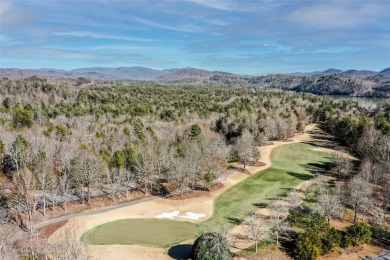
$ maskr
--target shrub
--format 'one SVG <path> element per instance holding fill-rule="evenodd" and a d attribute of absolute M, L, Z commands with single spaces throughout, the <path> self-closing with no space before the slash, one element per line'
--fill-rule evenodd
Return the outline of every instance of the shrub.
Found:
<path fill-rule="evenodd" d="M 6 97 L 3 101 L 2 104 L 6 109 L 10 109 L 12 105 L 12 101 L 10 97 Z"/>
<path fill-rule="evenodd" d="M 328 231 L 322 238 L 322 254 L 325 254 L 331 251 L 336 248 L 337 248 L 341 245 L 342 235 L 337 230 L 332 227 Z"/>
<path fill-rule="evenodd" d="M 144 131 L 143 128 L 144 126 L 142 122 L 139 118 L 138 118 L 134 121 L 133 126 L 135 133 L 137 136 L 141 141 L 145 141 L 146 140 L 146 136 Z"/>
<path fill-rule="evenodd" d="M 197 260 L 225 260 L 232 259 L 232 255 L 228 247 L 228 243 L 226 237 L 222 234 L 216 232 L 207 233 L 203 234 L 196 240 L 192 249 L 192 259 Z"/>
<path fill-rule="evenodd" d="M 311 214 L 309 208 L 302 207 L 300 211 L 291 213 L 288 218 L 294 226 L 304 231 L 296 239 L 294 253 L 297 259 L 315 259 L 327 253 L 340 246 L 341 242 L 341 235 L 338 231 L 331 227 L 326 218 L 318 212 L 312 213 Z"/>
<path fill-rule="evenodd" d="M 62 141 L 66 138 L 64 137 L 71 135 L 71 131 L 70 128 L 69 128 L 65 125 L 56 125 L 55 127 L 56 131 L 56 135 L 58 139 Z"/>
<path fill-rule="evenodd" d="M 202 131 L 201 127 L 198 124 L 194 124 L 192 125 L 188 128 L 186 129 L 186 133 L 190 139 L 194 139 L 198 137 L 200 135 L 201 135 Z"/>
<path fill-rule="evenodd" d="M 372 237 L 390 241 L 390 231 L 385 230 L 378 227 L 374 227 L 373 229 L 372 227 Z"/>
<path fill-rule="evenodd" d="M 0 138 L 0 157 L 5 151 L 5 144 Z"/>
<path fill-rule="evenodd" d="M 355 246 L 365 243 L 369 243 L 371 240 L 372 236 L 372 232 L 368 224 L 363 222 L 358 222 L 353 225 L 349 227 L 348 226 L 347 233 L 344 239 L 344 246 L 347 247 L 352 245 Z"/>
<path fill-rule="evenodd" d="M 296 243 L 296 247 L 294 251 L 295 259 L 300 260 L 313 260 L 318 258 L 321 254 L 322 249 L 322 244 L 321 239 L 318 233 L 314 230 L 310 228 L 305 232 L 300 234 L 297 239 Z"/>
<path fill-rule="evenodd" d="M 13 126 L 17 128 L 20 127 L 31 127 L 33 124 L 33 115 L 35 114 L 32 112 L 34 111 L 17 108 L 14 110 L 13 119 Z"/>

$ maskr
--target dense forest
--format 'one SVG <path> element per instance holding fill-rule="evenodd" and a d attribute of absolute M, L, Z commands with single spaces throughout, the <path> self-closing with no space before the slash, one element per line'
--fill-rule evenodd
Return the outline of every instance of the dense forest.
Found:
<path fill-rule="evenodd" d="M 0 163 L 2 216 L 26 231 L 32 228 L 32 216 L 39 208 L 45 216 L 47 207 L 61 206 L 66 211 L 66 204 L 74 202 L 88 203 L 95 197 L 105 196 L 115 201 L 128 196 L 128 192 L 136 189 L 146 194 L 169 196 L 173 194 L 182 195 L 189 190 L 210 188 L 226 170 L 229 161 L 241 161 L 245 166 L 257 160 L 259 153 L 256 147 L 273 140 L 286 140 L 303 130 L 308 123 L 318 122 L 321 128 L 334 136 L 362 160 L 362 164 L 375 170 L 375 176 L 369 180 L 379 185 L 390 168 L 390 104 L 369 111 L 352 101 L 333 102 L 327 97 L 302 92 L 298 93 L 279 90 L 221 85 L 198 85 L 179 83 L 136 82 L 85 86 L 72 80 L 52 81 L 35 77 L 15 80 L 4 78 L 0 80 Z M 299 88 L 306 88 L 303 81 Z"/>
<path fill-rule="evenodd" d="M 211 77 L 209 81 L 233 85 L 236 84 L 244 84 L 256 88 L 273 88 L 286 90 L 290 90 L 298 92 L 305 92 L 322 95 L 345 95 L 363 97 L 390 97 L 390 80 L 387 75 L 385 78 L 380 76 L 356 77 L 339 73 L 332 73 L 334 74 L 304 75 L 298 75 L 278 74 L 254 77 L 244 77 L 217 75 Z"/>
<path fill-rule="evenodd" d="M 333 69 L 308 73 L 276 74 L 272 74 L 261 76 L 246 76 L 217 71 L 210 71 L 193 68 L 189 68 L 161 70 L 155 70 L 139 67 L 130 67 L 110 68 L 98 67 L 96 68 L 87 68 L 68 71 L 51 69 L 32 70 L 14 69 L 0 69 L 0 78 L 5 77 L 13 79 L 27 78 L 35 75 L 42 78 L 48 78 L 52 80 L 61 79 L 73 80 L 81 84 L 87 84 L 94 80 L 101 82 L 106 81 L 115 81 L 130 82 L 136 80 L 141 80 L 148 81 L 151 85 L 153 81 L 157 84 L 193 85 L 242 86 L 252 87 L 258 89 L 271 88 L 311 93 L 321 95 L 341 95 L 361 97 L 369 97 L 390 98 L 390 69 L 388 68 L 379 72 L 350 70 L 344 71 Z"/>

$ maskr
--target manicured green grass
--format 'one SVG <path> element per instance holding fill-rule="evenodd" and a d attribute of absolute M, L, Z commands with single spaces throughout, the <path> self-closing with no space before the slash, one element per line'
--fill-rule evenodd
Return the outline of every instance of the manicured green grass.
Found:
<path fill-rule="evenodd" d="M 212 218 L 202 223 L 202 229 L 207 230 L 211 230 L 216 227 L 230 228 L 244 219 L 249 214 L 270 203 L 275 198 L 282 195 L 291 188 L 296 186 L 303 181 L 313 177 L 315 172 L 322 170 L 321 166 L 329 162 L 331 156 L 327 153 L 312 150 L 313 146 L 302 143 L 294 143 L 285 145 L 274 149 L 271 154 L 272 166 L 265 170 L 252 175 L 243 181 L 227 190 L 216 199 L 214 213 Z"/>
<path fill-rule="evenodd" d="M 155 247 L 168 247 L 183 241 L 197 236 L 199 231 L 197 225 L 189 222 L 157 219 L 124 219 L 103 224 L 91 230 L 83 235 L 82 240 L 83 241 L 88 244 L 101 245 L 143 245 Z"/>
<path fill-rule="evenodd" d="M 135 244 L 159 247 L 166 247 L 188 239 L 194 238 L 199 232 L 210 231 L 220 228 L 231 228 L 236 224 L 243 220 L 249 214 L 270 203 L 275 198 L 282 195 L 300 183 L 314 176 L 315 172 L 321 172 L 321 166 L 329 162 L 331 157 L 328 153 L 316 151 L 313 151 L 313 146 L 301 143 L 294 143 L 285 145 L 274 149 L 271 155 L 272 167 L 252 175 L 243 181 L 227 190 L 218 197 L 214 203 L 215 207 L 213 216 L 208 220 L 196 225 L 189 222 L 167 220 L 145 219 L 130 219 L 120 220 L 104 224 L 90 231 L 83 236 L 83 241 L 90 244 Z"/>

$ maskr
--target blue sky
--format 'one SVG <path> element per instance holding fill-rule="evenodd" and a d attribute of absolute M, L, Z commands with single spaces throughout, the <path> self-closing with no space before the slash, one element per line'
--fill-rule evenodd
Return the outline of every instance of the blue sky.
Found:
<path fill-rule="evenodd" d="M 52 68 L 69 69 L 85 67 L 96 67 L 142 66 L 157 69 L 184 67 L 192 67 L 253 75 L 284 72 L 308 71 L 323 70 L 331 67 L 342 69 L 363 69 L 380 70 L 390 66 L 390 0 L 362 0 L 308 1 L 290 0 L 281 1 L 263 0 L 131 0 L 125 1 L 110 0 L 0 0 L 0 26 L 1 68 Z"/>

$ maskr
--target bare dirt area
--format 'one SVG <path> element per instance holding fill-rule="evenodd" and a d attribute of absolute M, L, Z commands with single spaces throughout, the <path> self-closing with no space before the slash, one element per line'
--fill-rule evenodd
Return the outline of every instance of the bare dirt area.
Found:
<path fill-rule="evenodd" d="M 320 257 L 319 259 L 326 260 L 336 260 L 340 259 L 351 260 L 357 260 L 366 259 L 374 257 L 383 252 L 383 248 L 374 245 L 368 244 L 363 244 L 363 245 L 346 249 L 340 249 L 325 256 Z M 250 256 L 239 256 L 234 258 L 234 260 L 289 260 L 293 259 L 283 251 L 279 249 L 274 250 L 266 248 L 267 249 L 260 249 L 258 254 L 255 257 L 254 255 Z"/>
<path fill-rule="evenodd" d="M 39 234 L 46 238 L 50 237 L 55 231 L 68 223 L 68 221 L 67 220 L 46 226 L 38 230 Z"/>
<path fill-rule="evenodd" d="M 320 259 L 329 260 L 343 259 L 354 260 L 363 259 L 367 259 L 367 257 L 373 257 L 383 252 L 385 250 L 381 247 L 370 244 L 364 244 L 359 246 L 346 249 L 341 248 L 337 251 L 329 254 L 320 258 Z"/>
<path fill-rule="evenodd" d="M 184 195 L 183 196 L 179 195 L 175 195 L 167 198 L 170 200 L 184 200 L 192 198 L 200 197 L 205 196 L 210 192 L 213 191 L 223 188 L 225 186 L 221 183 L 219 183 L 211 187 L 207 190 L 194 190 L 190 192 L 184 193 Z"/>
<path fill-rule="evenodd" d="M 164 212 L 169 212 L 177 210 L 181 212 L 194 212 L 206 214 L 208 219 L 213 213 L 214 199 L 229 188 L 248 177 L 250 175 L 237 171 L 230 175 L 223 183 L 223 187 L 204 193 L 200 196 L 193 197 L 183 200 L 176 200 L 159 198 L 155 200 L 118 209 L 103 213 L 85 217 L 80 217 L 69 221 L 65 226 L 72 225 L 79 223 L 84 226 L 85 230 L 88 230 L 104 223 L 120 219 L 133 218 L 154 218 L 158 215 Z M 171 259 L 166 249 L 137 246 L 111 246 L 88 246 L 94 255 L 104 255 L 103 259 Z M 292 142 L 274 142 L 273 145 L 269 145 L 260 147 L 261 158 L 260 159 L 265 165 L 259 167 L 253 166 L 248 166 L 247 171 L 251 174 L 267 168 L 271 166 L 270 153 L 276 147 L 287 144 Z M 312 140 L 307 132 L 304 134 L 298 134 L 293 138 L 293 142 L 307 142 Z M 59 228 L 49 239 L 55 239 L 62 234 L 63 228 Z M 310 125 L 306 127 L 306 131 L 310 131 L 315 128 L 315 125 Z M 82 235 L 83 231 L 80 231 L 80 236 Z"/>
<path fill-rule="evenodd" d="M 266 248 L 268 249 L 260 249 L 257 255 L 255 256 L 251 255 L 245 256 L 238 256 L 233 259 L 235 260 L 281 260 L 288 260 L 293 259 L 290 257 L 284 252 L 279 249 L 275 249 L 277 250 Z"/>
<path fill-rule="evenodd" d="M 346 231 L 347 228 L 352 225 L 352 223 L 348 221 L 336 219 L 332 219 L 329 224 L 337 230 L 342 231 Z"/>
<path fill-rule="evenodd" d="M 266 164 L 260 161 L 256 161 L 258 162 L 250 163 L 248 164 L 249 166 L 260 167 L 267 165 Z"/>

